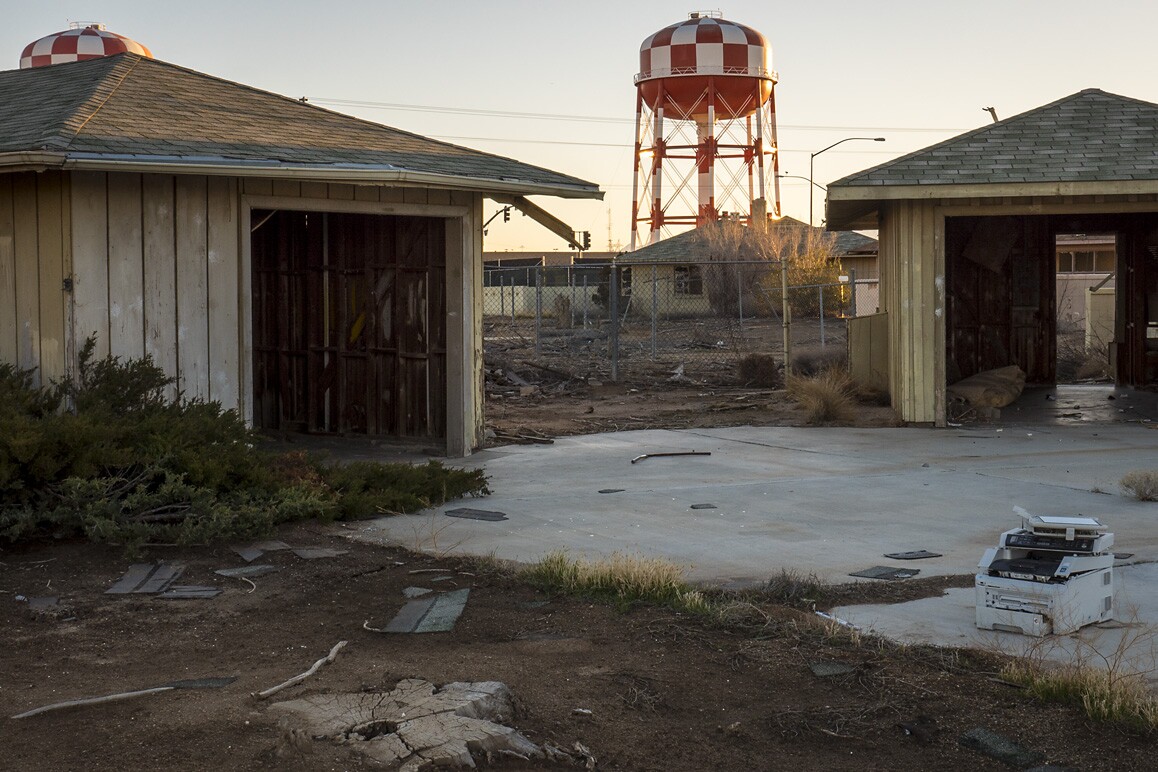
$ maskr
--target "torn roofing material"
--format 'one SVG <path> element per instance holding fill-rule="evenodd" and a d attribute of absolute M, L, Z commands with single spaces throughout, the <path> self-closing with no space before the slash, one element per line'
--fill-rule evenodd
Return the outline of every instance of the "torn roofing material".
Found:
<path fill-rule="evenodd" d="M 156 60 L 126 54 L 49 67 L 0 72 L 0 165 L 138 171 L 158 171 L 267 176 L 275 172 L 335 181 L 411 184 L 486 192 L 602 199 L 602 192 L 594 183 L 515 160 L 435 140 L 314 106 L 307 103 Z"/>

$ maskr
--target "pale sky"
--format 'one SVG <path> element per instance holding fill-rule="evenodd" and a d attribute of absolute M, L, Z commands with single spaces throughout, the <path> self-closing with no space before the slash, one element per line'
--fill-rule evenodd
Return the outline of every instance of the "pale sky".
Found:
<path fill-rule="evenodd" d="M 782 173 L 808 177 L 809 154 L 847 136 L 885 136 L 886 143 L 849 142 L 815 159 L 815 181 L 823 184 L 990 122 L 987 105 L 1004 118 L 1090 87 L 1158 103 L 1158 48 L 1152 40 L 1158 25 L 1158 4 L 1152 0 L 1115 0 L 1094 4 L 1072 0 L 975 0 L 971 3 L 841 0 L 737 0 L 708 8 L 670 0 L 587 0 L 579 2 L 500 0 L 424 0 L 420 2 L 204 0 L 177 3 L 158 0 L 1 0 L 0 69 L 16 69 L 24 45 L 76 22 L 98 22 L 149 47 L 159 59 L 377 122 L 543 166 L 594 182 L 606 192 L 605 201 L 538 200 L 578 230 L 591 230 L 593 250 L 612 243 L 629 241 L 635 92 L 639 45 L 651 33 L 686 18 L 690 11 L 715 10 L 766 35 L 772 48 Z M 565 250 L 562 240 L 517 214 L 508 224 L 496 219 L 485 240 L 486 250 Z M 807 220 L 807 181 L 789 178 L 780 182 L 783 213 Z M 818 193 L 815 204 L 819 221 L 824 202 Z M 487 216 L 499 208 L 488 201 Z"/>

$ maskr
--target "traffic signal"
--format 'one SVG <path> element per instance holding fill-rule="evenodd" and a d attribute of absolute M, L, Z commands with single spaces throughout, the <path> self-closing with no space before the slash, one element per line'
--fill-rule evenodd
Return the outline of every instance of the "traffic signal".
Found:
<path fill-rule="evenodd" d="M 503 222 L 510 222 L 510 206 L 503 208 Z"/>
<path fill-rule="evenodd" d="M 589 250 L 591 245 L 591 239 L 589 231 L 585 231 L 581 233 L 582 237 L 582 250 L 585 251 Z"/>

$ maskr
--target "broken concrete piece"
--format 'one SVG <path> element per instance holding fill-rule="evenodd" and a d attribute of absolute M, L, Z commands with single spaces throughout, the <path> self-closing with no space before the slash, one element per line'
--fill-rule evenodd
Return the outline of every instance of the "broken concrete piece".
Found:
<path fill-rule="evenodd" d="M 875 566 L 873 567 L 850 573 L 850 576 L 875 579 L 888 580 L 897 580 L 910 578 L 919 574 L 919 569 L 896 568 L 885 566 Z"/>
<path fill-rule="evenodd" d="M 184 564 L 160 562 L 155 564 L 133 564 L 128 570 L 113 586 L 106 590 L 106 594 L 150 594 L 164 591 L 184 571 Z"/>
<path fill-rule="evenodd" d="M 345 742 L 380 763 L 399 766 L 406 772 L 416 772 L 429 766 L 453 766 L 474 767 L 470 749 L 491 753 L 510 752 L 529 758 L 542 758 L 543 752 L 537 745 L 501 722 L 513 713 L 512 694 L 505 685 L 499 682 L 453 683 L 438 688 L 423 679 L 404 679 L 389 693 L 355 693 L 321 694 L 272 705 L 270 709 L 285 713 L 300 723 L 311 736 Z"/>
<path fill-rule="evenodd" d="M 331 558 L 340 556 L 348 553 L 348 551 L 322 547 L 316 547 L 312 548 L 299 548 L 293 549 L 293 553 L 299 557 L 305 559 L 310 559 Z"/>
<path fill-rule="evenodd" d="M 469 587 L 440 594 L 434 598 L 413 600 L 406 604 L 381 632 L 392 633 L 412 633 L 447 632 L 453 629 L 454 625 L 464 608 L 469 594 Z"/>
<path fill-rule="evenodd" d="M 413 586 L 402 589 L 404 596 L 411 599 L 420 597 L 428 594 L 432 592 L 430 589 Z"/>
<path fill-rule="evenodd" d="M 253 547 L 232 547 L 231 549 L 247 562 L 251 562 L 265 553 L 261 550 Z"/>
<path fill-rule="evenodd" d="M 223 569 L 218 569 L 213 572 L 219 575 L 234 578 L 259 576 L 277 571 L 277 567 L 267 564 L 259 564 L 235 568 Z"/>
<path fill-rule="evenodd" d="M 251 544 L 251 548 L 260 550 L 264 552 L 284 550 L 291 549 L 290 545 L 278 540 L 268 540 Z"/>
<path fill-rule="evenodd" d="M 211 586 L 181 585 L 174 585 L 156 597 L 162 599 L 186 600 L 193 599 L 208 599 L 213 598 L 222 593 L 222 589 Z"/>
<path fill-rule="evenodd" d="M 1022 768 L 1041 763 L 1045 757 L 1039 752 L 1028 749 L 1008 738 L 982 727 L 977 727 L 964 733 L 959 740 L 961 745 L 971 749 L 1016 768 Z"/>
<path fill-rule="evenodd" d="M 507 514 L 501 512 L 468 508 L 456 508 L 454 509 L 446 510 L 444 514 L 452 517 L 494 522 L 508 520 Z"/>
<path fill-rule="evenodd" d="M 921 549 L 923 550 L 908 551 L 884 554 L 883 556 L 887 558 L 901 560 L 912 560 L 933 558 L 938 557 L 942 557 L 942 553 L 936 553 Z"/>
<path fill-rule="evenodd" d="M 27 597 L 26 601 L 30 610 L 35 611 L 44 611 L 49 609 L 58 605 L 58 597 L 53 596 L 51 597 Z"/>
<path fill-rule="evenodd" d="M 845 663 L 835 662 L 810 662 L 808 665 L 811 671 L 816 676 L 822 678 L 853 674 L 858 670 L 857 666 Z"/>

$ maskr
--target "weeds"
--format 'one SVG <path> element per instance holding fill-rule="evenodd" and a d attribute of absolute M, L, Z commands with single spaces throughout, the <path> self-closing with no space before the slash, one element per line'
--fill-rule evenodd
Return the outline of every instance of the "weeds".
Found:
<path fill-rule="evenodd" d="M 175 383 L 148 358 L 125 361 L 113 356 L 93 361 L 94 341 L 90 339 L 79 354 L 77 374 L 70 381 L 38 386 L 32 372 L 0 364 L 0 541 L 82 537 L 134 547 L 151 542 L 189 544 L 268 533 L 278 523 L 312 518 L 327 519 L 372 515 L 382 511 L 413 511 L 464 495 L 487 492 L 483 474 L 445 469 L 435 462 L 422 466 L 370 464 L 324 465 L 300 452 L 278 456 L 258 449 L 259 437 L 237 413 L 214 402 L 170 396 Z"/>
<path fill-rule="evenodd" d="M 1134 470 L 1123 476 L 1119 483 L 1124 491 L 1139 501 L 1158 501 L 1158 471 L 1152 470 Z"/>
<path fill-rule="evenodd" d="M 1158 702 L 1149 691 L 1143 678 L 1138 675 L 1122 676 L 1111 671 L 1080 664 L 1074 664 L 1051 667 L 1042 662 L 1029 659 L 1019 659 L 1003 668 L 1000 674 L 1003 679 L 1024 686 L 1031 695 L 1042 700 L 1078 705 L 1092 720 L 1117 723 L 1134 729 L 1148 732 L 1158 729 Z"/>
<path fill-rule="evenodd" d="M 857 386 L 844 370 L 830 369 L 812 377 L 790 376 L 787 380 L 787 388 L 789 395 L 799 403 L 805 412 L 808 423 L 813 425 L 851 422 L 855 416 Z"/>
<path fill-rule="evenodd" d="M 690 588 L 683 580 L 683 569 L 664 559 L 616 553 L 606 559 L 592 560 L 571 558 L 565 551 L 554 551 L 520 572 L 520 577 L 538 588 L 564 594 L 612 600 L 622 608 L 638 601 L 667 606 L 679 611 L 702 615 L 711 613 L 712 605 L 702 592 Z"/>

